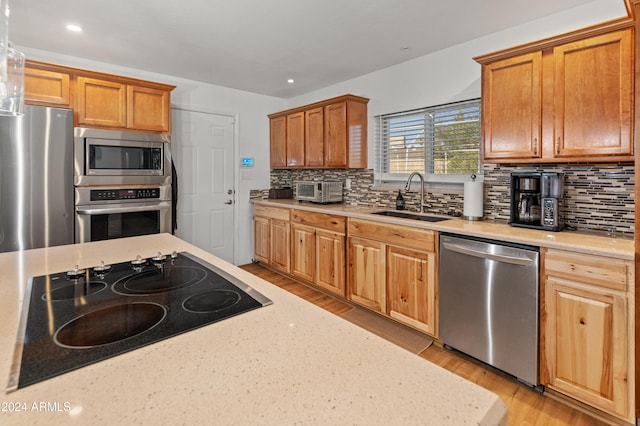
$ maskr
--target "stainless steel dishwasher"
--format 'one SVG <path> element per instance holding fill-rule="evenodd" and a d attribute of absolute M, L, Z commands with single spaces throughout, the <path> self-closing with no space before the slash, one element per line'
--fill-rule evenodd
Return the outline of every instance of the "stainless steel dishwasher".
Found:
<path fill-rule="evenodd" d="M 538 361 L 538 308 L 539 248 L 488 240 L 442 234 L 440 238 L 439 283 L 439 323 L 440 337 L 444 344 L 501 370 L 534 387 L 539 386 Z"/>

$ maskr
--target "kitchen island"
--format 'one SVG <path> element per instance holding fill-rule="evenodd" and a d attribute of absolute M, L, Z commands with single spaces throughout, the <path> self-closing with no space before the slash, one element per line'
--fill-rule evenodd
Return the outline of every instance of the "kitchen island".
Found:
<path fill-rule="evenodd" d="M 154 255 L 158 252 L 187 251 L 243 281 L 273 301 L 270 305 L 188 332 L 9 393 L 2 393 L 0 424 L 25 425 L 47 424 L 428 424 L 447 425 L 478 424 L 483 425 L 506 424 L 506 406 L 497 396 L 395 345 L 278 288 L 171 235 L 155 235 L 0 254 L 0 322 L 2 329 L 0 336 L 0 369 L 8 377 L 12 361 L 23 295 L 28 277 L 73 269 L 76 264 L 81 268 Z"/>

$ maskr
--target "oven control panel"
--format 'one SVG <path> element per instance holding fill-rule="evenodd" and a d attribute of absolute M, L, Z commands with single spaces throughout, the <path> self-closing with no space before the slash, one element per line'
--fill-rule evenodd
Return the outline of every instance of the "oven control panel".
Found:
<path fill-rule="evenodd" d="M 93 201 L 127 200 L 132 199 L 156 199 L 160 198 L 160 188 L 126 189 L 118 188 L 120 189 L 99 189 L 90 191 L 90 200 Z"/>

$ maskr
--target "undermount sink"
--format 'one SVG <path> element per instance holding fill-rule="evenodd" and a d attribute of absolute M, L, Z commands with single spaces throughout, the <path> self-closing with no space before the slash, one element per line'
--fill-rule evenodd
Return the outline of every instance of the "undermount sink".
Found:
<path fill-rule="evenodd" d="M 446 217 L 428 216 L 419 214 L 415 214 L 398 211 L 390 211 L 382 211 L 371 213 L 373 214 L 392 217 L 410 219 L 431 222 L 438 222 L 448 220 L 450 219 Z"/>

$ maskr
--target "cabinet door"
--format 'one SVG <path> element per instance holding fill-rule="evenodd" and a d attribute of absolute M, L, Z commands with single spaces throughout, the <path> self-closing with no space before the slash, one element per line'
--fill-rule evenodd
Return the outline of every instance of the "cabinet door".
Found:
<path fill-rule="evenodd" d="M 286 116 L 282 116 L 270 119 L 270 164 L 272 168 L 286 167 Z"/>
<path fill-rule="evenodd" d="M 305 151 L 304 128 L 305 118 L 304 111 L 287 115 L 286 118 L 286 138 L 287 166 L 304 166 Z"/>
<path fill-rule="evenodd" d="M 630 376 L 628 361 L 629 351 L 627 315 L 627 303 L 623 293 L 612 292 L 596 287 L 548 276 L 545 287 L 545 307 L 547 312 L 545 329 L 546 339 L 546 364 L 550 382 L 544 384 L 610 413 L 627 418 L 630 412 L 629 385 Z"/>
<path fill-rule="evenodd" d="M 271 219 L 270 226 L 270 265 L 285 272 L 290 272 L 290 223 L 287 221 Z"/>
<path fill-rule="evenodd" d="M 348 298 L 354 302 L 376 311 L 386 313 L 385 257 L 385 244 L 372 240 L 350 237 L 348 244 Z"/>
<path fill-rule="evenodd" d="M 541 146 L 542 106 L 542 52 L 536 52 L 494 62 L 483 67 L 482 119 L 483 123 L 483 158 L 487 160 L 504 159 L 530 159 L 539 158 L 542 154 Z"/>
<path fill-rule="evenodd" d="M 24 83 L 24 89 L 25 103 L 61 107 L 71 107 L 70 86 L 70 74 L 51 70 L 44 70 L 26 67 L 25 68 Z"/>
<path fill-rule="evenodd" d="M 291 270 L 292 274 L 310 282 L 315 282 L 316 256 L 316 232 L 315 228 L 298 224 L 292 224 L 292 261 Z"/>
<path fill-rule="evenodd" d="M 77 77 L 77 102 L 76 109 L 78 125 L 126 128 L 126 85 L 120 83 L 109 81 L 83 77 Z"/>
<path fill-rule="evenodd" d="M 345 235 L 319 229 L 316 232 L 316 284 L 340 296 L 345 297 Z"/>
<path fill-rule="evenodd" d="M 170 92 L 148 87 L 129 85 L 127 87 L 127 127 L 136 130 L 142 130 L 158 132 L 170 132 Z"/>
<path fill-rule="evenodd" d="M 270 220 L 264 217 L 256 216 L 254 218 L 254 256 L 256 260 L 269 264 L 270 262 Z"/>
<path fill-rule="evenodd" d="M 392 246 L 387 246 L 387 280 L 389 315 L 394 318 L 408 325 L 435 336 L 435 254 L 415 251 Z"/>
<path fill-rule="evenodd" d="M 324 109 L 320 107 L 305 111 L 305 166 L 324 166 Z"/>
<path fill-rule="evenodd" d="M 555 157 L 581 157 L 623 155 L 633 155 L 632 131 L 633 127 L 633 71 L 632 30 L 624 30 L 567 44 L 554 48 L 554 153 Z"/>
<path fill-rule="evenodd" d="M 347 167 L 347 102 L 338 103 L 329 105 L 324 108 L 325 121 L 324 134 L 324 158 L 325 166 L 330 167 Z"/>

